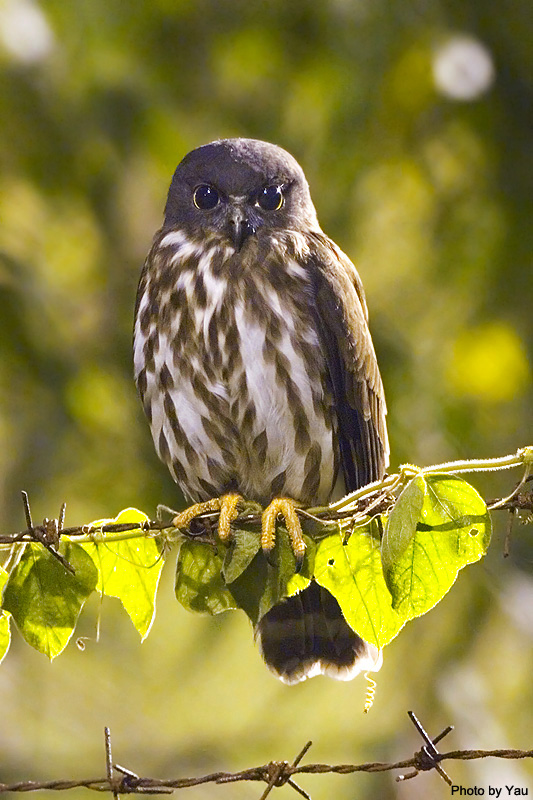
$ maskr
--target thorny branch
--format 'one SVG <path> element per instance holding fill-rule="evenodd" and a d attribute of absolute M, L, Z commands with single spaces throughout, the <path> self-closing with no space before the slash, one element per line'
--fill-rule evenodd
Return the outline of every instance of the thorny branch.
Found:
<path fill-rule="evenodd" d="M 370 773 L 397 770 L 412 770 L 395 777 L 398 782 L 416 777 L 420 772 L 435 770 L 451 786 L 453 782 L 441 766 L 441 762 L 448 760 L 470 760 L 486 758 L 520 759 L 533 758 L 533 750 L 500 749 L 494 750 L 459 750 L 440 753 L 435 745 L 454 728 L 447 726 L 437 737 L 431 739 L 413 712 L 409 710 L 408 715 L 425 742 L 421 749 L 405 760 L 393 763 L 379 762 L 369 762 L 356 765 L 348 764 L 332 765 L 319 763 L 299 764 L 313 743 L 308 742 L 292 763 L 275 761 L 233 773 L 227 772 L 217 772 L 197 777 L 169 779 L 144 778 L 113 762 L 111 754 L 111 737 L 109 728 L 105 727 L 105 745 L 106 777 L 81 780 L 25 781 L 9 784 L 0 783 L 0 793 L 15 792 L 27 792 L 39 790 L 67 790 L 75 788 L 85 788 L 101 792 L 111 792 L 116 800 L 120 794 L 167 794 L 177 790 L 208 783 L 221 784 L 248 781 L 263 782 L 267 785 L 259 800 L 265 800 L 272 790 L 287 784 L 307 800 L 312 798 L 293 779 L 295 775 L 310 774 L 350 774 L 358 772 Z"/>

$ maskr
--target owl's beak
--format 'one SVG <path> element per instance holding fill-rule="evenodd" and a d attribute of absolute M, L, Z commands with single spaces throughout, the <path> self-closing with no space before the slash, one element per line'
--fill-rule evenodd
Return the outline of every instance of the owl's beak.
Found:
<path fill-rule="evenodd" d="M 255 233 L 255 228 L 250 222 L 244 212 L 237 208 L 233 208 L 229 214 L 227 224 L 227 229 L 229 237 L 235 247 L 236 251 L 240 251 L 247 238 Z"/>

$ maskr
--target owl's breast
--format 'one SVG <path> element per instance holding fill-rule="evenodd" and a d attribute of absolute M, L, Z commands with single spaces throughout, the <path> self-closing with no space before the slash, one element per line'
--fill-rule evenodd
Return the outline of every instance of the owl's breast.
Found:
<path fill-rule="evenodd" d="M 135 343 L 137 381 L 150 422 L 156 447 L 185 494 L 193 500 L 202 500 L 232 489 L 265 504 L 275 496 L 286 495 L 306 503 L 327 503 L 335 482 L 338 460 L 335 444 L 334 417 L 324 354 L 310 308 L 310 288 L 304 268 L 294 259 L 254 264 L 245 263 L 242 270 L 236 269 L 235 256 L 225 270 L 223 260 L 208 250 L 186 269 L 181 268 L 171 290 L 156 297 L 150 279 L 139 299 Z M 149 307 L 157 309 L 157 321 L 142 332 L 141 320 Z"/>

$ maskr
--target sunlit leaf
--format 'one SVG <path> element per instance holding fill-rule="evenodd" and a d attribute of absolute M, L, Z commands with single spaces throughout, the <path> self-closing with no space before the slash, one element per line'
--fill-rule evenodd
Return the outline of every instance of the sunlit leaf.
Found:
<path fill-rule="evenodd" d="M 11 613 L 21 633 L 29 644 L 52 659 L 61 653 L 69 641 L 84 602 L 96 587 L 98 575 L 95 565 L 81 545 L 69 542 L 62 542 L 59 551 L 75 570 L 75 576 L 68 572 L 62 564 L 40 545 L 29 544 L 8 581 L 4 593 L 4 608 Z"/>
<path fill-rule="evenodd" d="M 8 615 L 4 612 L 0 612 L 0 664 L 7 653 L 9 647 L 11 638 L 10 635 L 10 626 L 9 619 Z"/>
<path fill-rule="evenodd" d="M 310 577 L 297 573 L 292 576 L 288 581 L 286 590 L 288 597 L 292 596 L 302 591 L 307 588 L 310 582 Z"/>
<path fill-rule="evenodd" d="M 137 536 L 117 541 L 106 539 L 104 534 L 96 537 L 94 543 L 81 544 L 97 566 L 99 574 L 97 589 L 106 595 L 118 598 L 121 602 L 142 639 L 146 637 L 154 619 L 156 607 L 156 594 L 163 563 L 160 546 L 156 539 L 148 536 L 139 529 Z M 101 520 L 91 524 L 94 529 L 108 523 L 146 522 L 149 518 L 142 512 L 136 509 L 131 508 L 121 511 L 115 519 Z M 137 533 L 131 530 L 128 535 Z"/>
<path fill-rule="evenodd" d="M 1 663 L 9 648 L 10 642 L 10 628 L 9 617 L 7 613 L 1 610 L 0 611 L 0 663 Z M 4 587 L 8 578 L 8 574 L 4 569 L 0 568 L 0 598 Z"/>
<path fill-rule="evenodd" d="M 394 563 L 410 545 L 416 533 L 417 524 L 420 520 L 424 501 L 425 481 L 417 477 L 410 481 L 401 493 L 388 517 L 384 536 L 381 545 L 381 556 L 384 569 L 388 568 L 390 564 Z"/>
<path fill-rule="evenodd" d="M 237 604 L 227 588 L 222 576 L 223 560 L 223 555 L 219 554 L 212 545 L 187 539 L 181 543 L 177 563 L 175 587 L 175 593 L 178 600 L 187 610 L 214 615 L 229 610 L 238 608 Z"/>
<path fill-rule="evenodd" d="M 371 527 L 367 526 L 355 531 L 344 545 L 342 535 L 338 532 L 318 542 L 315 560 L 315 578 L 318 583 L 330 591 L 337 600 L 347 622 L 363 639 L 381 648 L 393 639 L 406 621 L 392 609 L 392 599 L 383 575 L 378 537 L 372 535 Z"/>
<path fill-rule="evenodd" d="M 426 474 L 416 476 L 404 491 L 389 516 L 382 544 L 382 555 L 385 578 L 392 595 L 394 609 L 407 620 L 426 612 L 436 604 L 452 586 L 461 568 L 480 559 L 485 553 L 490 542 L 491 524 L 485 503 L 476 490 L 463 479 L 449 475 Z"/>

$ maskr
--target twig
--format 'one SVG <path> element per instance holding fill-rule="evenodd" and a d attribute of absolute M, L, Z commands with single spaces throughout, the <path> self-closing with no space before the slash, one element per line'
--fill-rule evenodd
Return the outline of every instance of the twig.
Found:
<path fill-rule="evenodd" d="M 518 450 L 515 454 L 497 458 L 481 459 L 447 462 L 422 468 L 407 464 L 400 467 L 399 473 L 385 476 L 383 480 L 374 482 L 358 489 L 335 503 L 331 504 L 331 508 L 338 510 L 353 508 L 354 504 L 370 495 L 374 495 L 379 490 L 393 492 L 403 488 L 415 475 L 427 475 L 433 473 L 456 475 L 462 473 L 485 472 L 498 471 L 523 466 L 526 471 L 526 475 L 530 473 L 533 460 L 533 446 L 527 446 Z"/>

